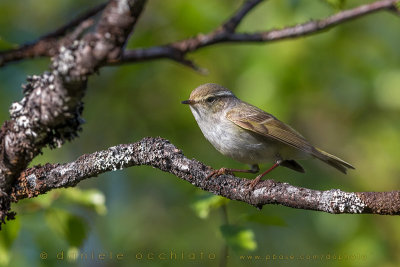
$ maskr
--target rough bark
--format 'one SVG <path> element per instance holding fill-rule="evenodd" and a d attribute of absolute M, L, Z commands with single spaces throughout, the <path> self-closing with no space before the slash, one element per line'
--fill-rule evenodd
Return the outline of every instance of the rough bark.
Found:
<path fill-rule="evenodd" d="M 80 117 L 83 109 L 82 99 L 85 93 L 88 77 L 92 74 L 105 62 L 109 60 L 114 60 L 119 57 L 126 41 L 145 4 L 145 0 L 112 0 L 105 8 L 95 31 L 87 34 L 82 39 L 73 41 L 70 46 L 61 46 L 56 54 L 52 59 L 51 71 L 29 77 L 27 83 L 24 87 L 24 96 L 21 101 L 13 103 L 10 109 L 10 115 L 11 119 L 2 125 L 0 135 L 0 187 L 1 191 L 0 208 L 0 223 L 8 216 L 9 202 L 7 195 L 11 188 L 15 178 L 19 176 L 20 172 L 25 169 L 31 160 L 39 153 L 44 146 L 59 147 L 66 141 L 73 139 L 78 135 L 82 121 Z"/>
<path fill-rule="evenodd" d="M 327 18 L 280 29 L 253 33 L 238 33 L 236 29 L 246 15 L 263 0 L 247 0 L 234 14 L 215 30 L 207 34 L 200 34 L 192 38 L 164 45 L 126 51 L 124 46 L 145 5 L 146 0 L 110 0 L 109 2 L 95 7 L 54 31 L 41 37 L 35 42 L 16 49 L 0 52 L 0 67 L 14 61 L 40 56 L 52 56 L 52 64 L 49 70 L 42 74 L 28 77 L 24 90 L 24 99 L 12 104 L 10 110 L 10 119 L 1 126 L 0 133 L 0 225 L 7 217 L 11 219 L 14 215 L 10 210 L 10 197 L 15 200 L 36 195 L 58 187 L 74 186 L 81 180 L 115 168 L 129 166 L 117 157 L 128 154 L 129 164 L 136 165 L 147 164 L 169 172 L 180 177 L 205 190 L 257 206 L 271 203 L 335 213 L 340 212 L 390 214 L 398 214 L 398 192 L 374 193 L 348 193 L 336 190 L 322 192 L 293 186 L 271 180 L 265 181 L 253 191 L 246 190 L 243 179 L 227 176 L 207 181 L 202 178 L 208 169 L 202 164 L 194 160 L 190 161 L 177 151 L 169 158 L 165 156 L 172 146 L 163 139 L 146 139 L 136 144 L 128 145 L 121 145 L 105 151 L 83 156 L 73 163 L 60 165 L 47 164 L 42 167 L 26 168 L 31 161 L 45 146 L 58 147 L 77 136 L 82 122 L 81 116 L 83 108 L 82 100 L 85 94 L 88 78 L 99 70 L 102 66 L 136 62 L 153 59 L 169 58 L 199 71 L 204 71 L 192 61 L 186 58 L 187 54 L 202 48 L 220 43 L 269 42 L 306 36 L 329 29 L 344 22 L 382 10 L 387 10 L 398 16 L 399 10 L 396 4 L 400 0 L 381 0 L 340 12 Z M 142 155 L 136 149 L 141 149 L 154 154 Z M 93 18 L 102 11 L 96 27 Z M 88 159 L 98 164 L 80 165 Z M 168 150 L 157 149 L 158 145 Z M 159 156 L 160 162 L 153 161 Z"/>
<path fill-rule="evenodd" d="M 307 36 L 326 31 L 342 23 L 383 10 L 390 11 L 399 14 L 396 4 L 399 0 L 384 0 L 362 5 L 352 9 L 342 11 L 323 19 L 308 22 L 279 29 L 273 29 L 269 31 L 250 33 L 239 33 L 235 31 L 237 27 L 246 14 L 252 10 L 255 6 L 262 2 L 262 0 L 249 0 L 226 22 L 212 32 L 205 34 L 199 34 L 195 37 L 164 45 L 147 48 L 129 50 L 125 51 L 123 55 L 119 61 L 109 62 L 114 65 L 123 63 L 137 62 L 163 58 L 172 59 L 197 71 L 205 72 L 202 68 L 198 67 L 194 62 L 186 58 L 187 54 L 205 47 L 221 43 L 266 43 Z"/>
<path fill-rule="evenodd" d="M 285 183 L 275 181 L 271 179 L 259 182 L 254 189 L 250 190 L 247 179 L 237 177 L 229 175 L 222 175 L 216 178 L 205 179 L 214 170 L 195 159 L 187 159 L 181 151 L 167 140 L 160 138 L 145 138 L 138 142 L 131 144 L 123 144 L 90 154 L 86 154 L 72 162 L 64 164 L 47 164 L 43 166 L 39 166 L 25 170 L 17 180 L 12 195 L 14 201 L 39 195 L 56 188 L 62 188 L 74 186 L 84 179 L 97 176 L 101 173 L 118 170 L 133 166 L 147 165 L 172 174 L 186 181 L 203 190 L 234 200 L 242 201 L 259 208 L 267 204 L 278 204 L 294 208 L 319 211 L 338 214 L 343 213 L 370 213 L 384 215 L 400 215 L 400 191 L 386 192 L 346 192 L 336 189 L 321 191 L 298 187 Z"/>

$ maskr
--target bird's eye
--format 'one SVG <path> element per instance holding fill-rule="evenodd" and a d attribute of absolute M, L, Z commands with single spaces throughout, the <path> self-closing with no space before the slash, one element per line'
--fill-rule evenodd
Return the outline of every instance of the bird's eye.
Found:
<path fill-rule="evenodd" d="M 206 102 L 210 103 L 214 102 L 216 98 L 214 97 L 208 97 L 207 99 L 206 97 Z"/>

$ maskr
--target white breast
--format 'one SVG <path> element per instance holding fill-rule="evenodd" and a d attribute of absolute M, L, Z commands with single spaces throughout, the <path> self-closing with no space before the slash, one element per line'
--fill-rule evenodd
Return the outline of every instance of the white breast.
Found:
<path fill-rule="evenodd" d="M 211 115 L 206 116 L 191 106 L 192 112 L 201 130 L 208 141 L 221 153 L 243 163 L 254 164 L 274 161 L 280 157 L 277 150 L 277 143 L 273 140 L 268 140 L 268 138 L 255 134 L 236 125 L 232 122 L 225 118 L 225 114 L 221 115 L 209 114 Z"/>

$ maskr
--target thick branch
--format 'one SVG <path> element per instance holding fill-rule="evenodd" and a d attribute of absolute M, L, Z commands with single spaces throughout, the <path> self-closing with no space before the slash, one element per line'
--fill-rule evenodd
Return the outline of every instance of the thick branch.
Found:
<path fill-rule="evenodd" d="M 195 37 L 164 45 L 147 48 L 129 50 L 125 51 L 122 58 L 118 61 L 109 62 L 113 65 L 164 58 L 172 59 L 181 63 L 187 54 L 205 47 L 219 43 L 234 43 L 271 42 L 286 39 L 308 36 L 331 28 L 339 24 L 382 10 L 391 10 L 395 8 L 395 4 L 400 0 L 382 0 L 359 6 L 355 8 L 343 11 L 324 19 L 309 22 L 281 29 L 262 32 L 250 33 L 239 33 L 235 32 L 236 28 L 247 13 L 261 1 L 246 1 L 241 9 L 236 13 L 224 24 L 208 34 L 200 34 Z"/>
<path fill-rule="evenodd" d="M 52 147 L 62 145 L 65 141 L 76 137 L 82 121 L 80 117 L 83 108 L 82 101 L 85 92 L 88 77 L 107 61 L 118 57 L 127 38 L 144 6 L 145 0 L 111 0 L 104 11 L 95 32 L 85 35 L 81 41 L 75 40 L 71 46 L 62 46 L 53 59 L 51 70 L 39 76 L 30 77 L 24 89 L 24 98 L 19 102 L 13 103 L 10 109 L 11 120 L 4 123 L 0 132 L 0 225 L 6 216 L 4 211 L 9 209 L 5 195 L 7 194 L 14 180 L 46 144 Z"/>
<path fill-rule="evenodd" d="M 383 0 L 341 12 L 328 18 L 278 30 L 255 33 L 236 33 L 237 27 L 243 19 L 261 0 L 247 0 L 232 17 L 211 33 L 166 45 L 122 52 L 126 41 L 144 7 L 145 0 L 110 0 L 106 6 L 101 6 L 54 32 L 47 35 L 31 46 L 18 50 L 0 53 L 0 65 L 12 61 L 33 56 L 53 56 L 51 69 L 42 75 L 29 77 L 24 89 L 24 98 L 10 107 L 11 119 L 3 124 L 0 131 L 0 224 L 9 215 L 9 194 L 15 180 L 44 146 L 59 146 L 76 136 L 81 124 L 82 100 L 85 93 L 88 77 L 105 64 L 119 64 L 161 58 L 168 58 L 200 71 L 194 63 L 186 58 L 187 53 L 218 43 L 229 42 L 267 42 L 309 35 L 328 29 L 343 22 L 384 9 L 393 10 L 394 4 L 400 0 Z M 226 176 L 218 180 L 225 183 L 200 180 L 206 170 L 204 165 L 197 162 L 199 170 L 194 174 L 191 167 L 188 171 L 193 176 L 187 176 L 183 170 L 171 169 L 172 163 L 168 156 L 158 163 L 143 155 L 135 165 L 148 164 L 173 173 L 208 191 L 234 199 L 241 200 L 256 206 L 271 203 L 279 203 L 289 206 L 333 212 L 357 212 L 385 214 L 398 214 L 398 193 L 345 193 L 337 190 L 326 192 L 315 191 L 295 187 L 270 180 L 253 192 L 247 192 L 242 179 Z M 62 178 L 68 173 L 56 172 L 65 165 L 45 165 L 44 169 L 38 168 L 30 169 L 31 173 L 24 172 L 25 176 L 21 176 L 19 182 L 22 191 L 14 190 L 15 199 L 44 192 L 53 188 L 71 186 L 83 179 L 95 175 L 96 172 L 79 172 L 68 180 L 59 180 L 44 171 L 48 170 Z M 82 39 L 77 39 L 92 23 L 91 16 L 104 8 L 104 10 L 97 26 L 93 33 L 86 33 Z M 34 171 L 42 172 L 53 179 L 42 181 L 37 179 Z M 23 187 L 23 177 L 26 177 L 31 192 Z M 337 204 L 314 206 L 318 203 L 327 203 L 326 199 Z M 300 204 L 293 202 L 293 197 L 303 196 L 303 200 L 297 199 Z M 108 170 L 100 165 L 96 167 L 100 173 Z M 74 26 L 75 30 L 60 38 Z M 47 181 L 53 181 L 53 185 L 46 186 Z M 375 197 L 378 201 L 369 201 Z"/>
<path fill-rule="evenodd" d="M 331 213 L 370 213 L 384 215 L 400 215 L 400 191 L 386 192 L 360 192 L 350 193 L 335 189 L 327 191 L 319 191 L 293 186 L 287 183 L 277 182 L 273 180 L 266 180 L 259 183 L 253 191 L 249 190 L 248 179 L 225 175 L 210 179 L 205 178 L 213 170 L 197 160 L 186 158 L 183 153 L 167 140 L 160 138 L 145 138 L 136 143 L 115 146 L 106 150 L 84 155 L 73 162 L 64 164 L 48 164 L 31 168 L 24 171 L 17 181 L 12 194 L 14 201 L 38 195 L 57 188 L 74 186 L 83 180 L 110 171 L 126 168 L 132 166 L 148 165 L 170 173 L 206 191 L 234 200 L 241 201 L 260 208 L 267 204 L 279 204 L 289 207 L 301 209 L 321 211 Z"/>
<path fill-rule="evenodd" d="M 19 102 L 14 103 L 10 110 L 12 120 L 3 124 L 0 141 L 2 141 L 0 163 L 0 188 L 4 189 L 9 182 L 8 177 L 19 173 L 41 149 L 44 145 L 56 146 L 75 136 L 80 124 L 79 116 L 81 112 L 81 100 L 85 91 L 87 78 L 98 69 L 103 62 L 119 53 L 136 20 L 133 16 L 137 16 L 143 8 L 144 1 L 113 0 L 106 8 L 95 33 L 86 35 L 84 40 L 76 41 L 70 47 L 61 47 L 58 55 L 53 59 L 52 70 L 40 76 L 30 77 L 24 89 L 25 97 Z"/>

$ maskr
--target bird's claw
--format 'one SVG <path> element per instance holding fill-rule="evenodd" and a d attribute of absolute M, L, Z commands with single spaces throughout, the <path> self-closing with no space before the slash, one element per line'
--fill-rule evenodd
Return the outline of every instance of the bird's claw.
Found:
<path fill-rule="evenodd" d="M 255 179 L 247 182 L 246 185 L 248 185 L 250 190 L 252 190 L 250 191 L 254 190 L 255 186 L 260 182 L 261 178 L 261 176 L 257 176 Z"/>
<path fill-rule="evenodd" d="M 225 168 L 221 168 L 217 170 L 213 170 L 206 178 L 206 179 L 210 179 L 212 177 L 217 177 L 224 174 L 233 175 L 233 174 L 229 169 Z"/>

